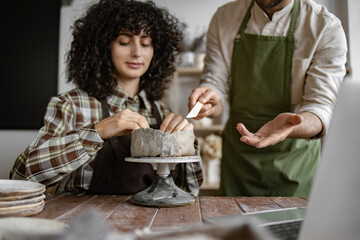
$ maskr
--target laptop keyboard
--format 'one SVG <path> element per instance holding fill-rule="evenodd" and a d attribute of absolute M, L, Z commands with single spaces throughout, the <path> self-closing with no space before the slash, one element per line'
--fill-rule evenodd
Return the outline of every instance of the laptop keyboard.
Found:
<path fill-rule="evenodd" d="M 299 232 L 302 222 L 303 221 L 293 221 L 295 222 L 290 222 L 282 223 L 271 225 L 265 226 L 266 230 L 267 229 L 274 234 L 273 235 L 279 239 L 284 240 L 296 240 L 298 237 Z"/>

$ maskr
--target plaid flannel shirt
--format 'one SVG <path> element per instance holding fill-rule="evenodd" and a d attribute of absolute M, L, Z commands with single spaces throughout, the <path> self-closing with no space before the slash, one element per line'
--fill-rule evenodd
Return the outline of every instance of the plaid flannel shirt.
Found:
<path fill-rule="evenodd" d="M 45 184 L 47 186 L 55 186 L 56 193 L 68 192 L 75 193 L 80 193 L 85 191 L 89 188 L 93 172 L 94 160 L 98 151 L 102 148 L 104 141 L 98 134 L 94 128 L 94 124 L 102 119 L 101 103 L 95 98 L 90 96 L 84 91 L 80 89 L 75 89 L 52 98 L 49 102 L 44 117 L 44 125 L 39 131 L 36 137 L 29 146 L 17 159 L 10 173 L 10 178 L 38 182 Z M 150 103 L 146 96 L 145 91 L 142 91 L 132 99 L 124 92 L 120 88 L 116 88 L 115 94 L 107 97 L 109 107 L 110 115 L 125 109 L 129 109 L 144 116 L 150 124 L 156 123 L 156 118 L 152 115 Z M 202 174 L 201 163 L 187 163 L 180 173 L 174 173 L 182 175 L 181 188 L 189 191 L 194 195 L 198 195 L 199 191 L 199 186 L 202 182 Z M 162 119 L 171 112 L 161 101 L 155 101 L 155 104 L 158 108 Z"/>

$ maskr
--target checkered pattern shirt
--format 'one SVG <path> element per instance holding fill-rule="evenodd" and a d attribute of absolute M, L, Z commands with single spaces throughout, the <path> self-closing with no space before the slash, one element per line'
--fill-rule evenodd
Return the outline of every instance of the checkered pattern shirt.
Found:
<path fill-rule="evenodd" d="M 64 192 L 79 193 L 83 192 L 89 189 L 90 183 L 94 169 L 94 160 L 99 150 L 103 147 L 104 141 L 98 134 L 94 128 L 94 124 L 103 119 L 101 104 L 96 98 L 90 96 L 84 91 L 80 89 L 75 89 L 52 98 L 49 102 L 44 117 L 44 126 L 40 129 L 38 134 L 27 149 L 18 157 L 10 173 L 10 178 L 38 182 L 45 184 L 47 186 L 55 186 L 56 192 L 60 193 Z M 110 115 L 125 109 L 129 109 L 144 116 L 150 125 L 156 123 L 156 119 L 151 110 L 151 104 L 147 98 L 145 91 L 140 91 L 140 93 L 133 98 L 128 97 L 128 95 L 119 88 L 116 88 L 115 94 L 107 97 L 107 102 L 109 106 Z M 175 175 L 179 174 L 183 175 L 180 187 L 189 191 L 194 195 L 198 195 L 199 191 L 199 186 L 202 181 L 202 171 L 200 163 L 187 163 L 180 173 L 174 173 Z M 161 101 L 155 101 L 162 119 L 171 112 Z"/>

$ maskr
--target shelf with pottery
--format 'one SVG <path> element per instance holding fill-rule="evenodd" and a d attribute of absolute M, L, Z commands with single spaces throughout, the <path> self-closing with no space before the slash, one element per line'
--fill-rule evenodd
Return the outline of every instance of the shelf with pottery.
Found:
<path fill-rule="evenodd" d="M 217 135 L 221 136 L 222 132 L 224 128 L 224 125 L 220 124 L 216 124 L 207 126 L 196 126 L 196 124 L 195 123 L 194 131 L 196 136 L 202 137 L 205 136 L 212 134 L 212 133 Z"/>
<path fill-rule="evenodd" d="M 202 184 L 201 189 L 206 190 L 212 190 L 219 189 L 220 185 L 219 187 L 220 184 L 218 182 L 216 183 L 210 183 L 206 182 Z"/>
<path fill-rule="evenodd" d="M 198 139 L 201 158 L 202 158 L 203 174 L 204 181 L 201 187 L 201 193 L 204 195 L 213 195 L 219 191 L 220 179 L 220 168 L 222 153 L 222 139 L 220 135 L 215 133 L 213 131 L 201 136 L 197 135 L 197 139 Z M 221 128 L 216 129 L 221 131 Z"/>
<path fill-rule="evenodd" d="M 204 181 L 201 187 L 200 192 L 201 195 L 219 195 L 220 169 L 220 159 L 219 152 L 221 156 L 221 136 L 224 126 L 224 125 L 215 123 L 211 118 L 205 118 L 200 120 L 190 120 L 194 125 L 194 132 L 198 139 L 201 138 L 202 142 L 200 147 L 202 153 Z M 203 70 L 203 67 L 178 67 L 174 75 L 173 83 L 174 89 L 173 95 L 174 99 L 174 112 L 180 112 L 180 107 L 184 107 L 180 104 L 181 84 L 187 81 L 187 77 L 200 79 L 200 76 Z M 217 143 L 216 147 L 213 145 L 208 145 L 209 141 L 211 142 L 216 141 Z M 216 152 L 215 156 L 210 156 L 208 152 Z M 194 88 L 197 86 L 194 84 Z"/>
<path fill-rule="evenodd" d="M 179 76 L 192 76 L 199 77 L 203 70 L 203 68 L 201 67 L 179 67 L 176 72 L 178 75 Z"/>
<path fill-rule="evenodd" d="M 178 113 L 180 109 L 180 100 L 179 102 L 180 96 L 180 78 L 183 77 L 193 77 L 200 78 L 200 74 L 202 73 L 203 68 L 201 67 L 178 67 L 174 74 L 173 79 L 174 95 L 174 112 Z"/>

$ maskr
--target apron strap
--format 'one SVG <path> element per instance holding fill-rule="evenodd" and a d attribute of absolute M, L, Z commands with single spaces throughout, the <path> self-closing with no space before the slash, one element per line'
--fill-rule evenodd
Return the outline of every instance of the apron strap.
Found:
<path fill-rule="evenodd" d="M 237 38 L 240 33 L 241 36 L 244 32 L 247 25 L 249 19 L 251 15 L 251 10 L 254 4 L 254 0 L 252 0 L 248 8 L 241 25 L 238 31 L 238 33 Z"/>
<path fill-rule="evenodd" d="M 106 98 L 103 98 L 99 101 L 101 102 L 101 106 L 103 115 L 103 119 L 104 119 L 110 116 L 109 110 L 109 106 L 107 102 Z M 121 144 L 118 138 L 116 137 L 112 137 L 108 139 L 113 149 L 121 149 Z M 114 151 L 118 158 L 121 158 L 120 154 L 118 151 Z"/>
<path fill-rule="evenodd" d="M 109 106 L 108 106 L 106 98 L 102 98 L 101 100 L 100 98 L 101 106 L 102 110 L 103 118 L 104 119 L 110 116 L 109 113 Z"/>
<path fill-rule="evenodd" d="M 159 111 L 156 105 L 152 100 L 151 103 L 152 113 L 156 119 L 157 123 L 155 124 L 159 127 L 156 128 L 160 128 L 161 122 L 162 124 L 162 119 Z"/>
<path fill-rule="evenodd" d="M 294 0 L 293 11 L 291 18 L 290 25 L 289 23 L 289 28 L 287 34 L 287 36 L 289 36 L 293 37 L 295 32 L 297 19 L 300 6 L 300 4 L 299 0 Z"/>

